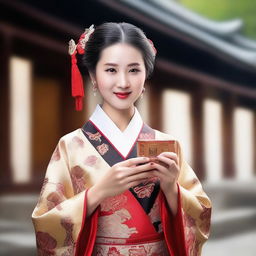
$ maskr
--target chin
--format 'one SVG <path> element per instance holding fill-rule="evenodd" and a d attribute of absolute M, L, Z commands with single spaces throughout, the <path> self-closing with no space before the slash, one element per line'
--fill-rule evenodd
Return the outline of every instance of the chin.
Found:
<path fill-rule="evenodd" d="M 111 100 L 113 101 L 109 100 L 104 102 L 109 106 L 109 107 L 113 109 L 122 111 L 127 110 L 134 106 L 135 101 L 132 99 L 131 99 L 127 101 L 122 101 L 124 102 L 114 99 Z M 109 103 L 111 102 L 111 104 Z"/>
<path fill-rule="evenodd" d="M 121 110 L 127 110 L 131 108 L 132 107 L 134 106 L 132 105 L 128 105 L 130 106 L 122 106 L 116 107 L 116 109 Z"/>
<path fill-rule="evenodd" d="M 111 106 L 114 108 L 120 110 L 127 110 L 134 106 L 134 103 L 129 104 L 125 103 L 126 104 L 116 104 Z"/>

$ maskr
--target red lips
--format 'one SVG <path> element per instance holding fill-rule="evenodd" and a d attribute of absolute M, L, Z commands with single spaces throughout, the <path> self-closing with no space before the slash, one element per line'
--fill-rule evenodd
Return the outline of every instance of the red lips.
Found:
<path fill-rule="evenodd" d="M 129 96 L 131 92 L 124 92 L 126 93 L 122 92 L 119 92 L 115 93 L 116 96 L 121 99 L 125 99 Z"/>

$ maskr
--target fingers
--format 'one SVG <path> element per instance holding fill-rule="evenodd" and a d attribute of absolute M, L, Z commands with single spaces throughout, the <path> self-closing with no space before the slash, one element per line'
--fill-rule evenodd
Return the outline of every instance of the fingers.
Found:
<path fill-rule="evenodd" d="M 147 180 L 153 176 L 149 176 L 149 177 L 141 179 L 130 181 L 132 182 L 127 183 L 127 188 L 125 189 L 128 189 L 132 187 L 134 187 L 146 181 L 149 181 Z"/>
<path fill-rule="evenodd" d="M 153 166 L 153 162 L 149 162 L 147 163 L 142 165 L 136 166 L 131 169 L 133 171 L 131 172 L 137 173 L 151 170 L 152 168 L 153 170 L 152 164 Z"/>
<path fill-rule="evenodd" d="M 135 181 L 139 181 L 139 183 L 138 184 L 142 182 L 144 181 L 142 180 L 146 180 L 150 178 L 154 177 L 154 171 L 145 171 L 147 172 L 143 172 L 133 175 L 132 175 L 128 177 L 127 177 L 125 182 L 129 183 L 128 184 Z"/>
<path fill-rule="evenodd" d="M 175 162 L 169 159 L 167 160 L 171 161 L 171 164 L 167 163 L 169 167 L 166 168 L 166 167 L 162 165 L 157 163 L 153 163 L 152 168 L 156 169 L 159 171 L 157 172 L 156 170 L 156 174 L 160 173 L 159 172 L 165 175 L 169 175 L 167 174 L 170 173 L 170 169 L 173 174 L 178 173 L 179 169 Z M 162 159 L 158 159 L 161 161 L 162 161 Z M 168 161 L 166 160 L 165 160 L 166 162 L 165 163 Z M 156 176 L 158 176 L 157 174 Z"/>
<path fill-rule="evenodd" d="M 162 173 L 166 173 L 167 169 L 167 168 L 162 165 L 157 163 L 153 163 L 152 168 L 154 168 L 154 170 L 156 173 L 157 175 L 160 171 Z"/>
<path fill-rule="evenodd" d="M 125 160 L 119 163 L 120 166 L 130 167 L 133 166 L 140 164 L 145 164 L 145 163 L 149 162 L 150 159 L 147 157 L 134 157 L 136 158 L 131 158 L 127 160 Z"/>
<path fill-rule="evenodd" d="M 147 172 L 153 169 L 155 167 L 152 167 L 153 163 L 152 162 L 148 162 L 150 163 L 146 163 L 138 166 L 129 167 L 129 169 L 125 172 L 125 176 L 133 176 L 139 173 Z"/>
<path fill-rule="evenodd" d="M 139 173 L 144 172 L 146 172 L 152 169 L 152 163 L 148 163 L 137 166 L 129 167 L 118 165 L 114 166 L 114 168 L 112 168 L 112 172 L 111 176 L 117 180 L 122 180 L 126 179 L 126 177 L 132 176 Z"/>
<path fill-rule="evenodd" d="M 158 159 L 169 165 L 167 161 L 167 159 L 172 160 L 178 165 L 179 165 L 179 160 L 177 154 L 173 152 L 163 152 L 157 156 Z"/>
<path fill-rule="evenodd" d="M 154 169 L 152 172 L 152 176 L 153 174 L 155 178 L 156 177 L 160 179 L 161 180 L 166 180 L 166 176 L 165 173 L 164 173 L 157 169 Z"/>

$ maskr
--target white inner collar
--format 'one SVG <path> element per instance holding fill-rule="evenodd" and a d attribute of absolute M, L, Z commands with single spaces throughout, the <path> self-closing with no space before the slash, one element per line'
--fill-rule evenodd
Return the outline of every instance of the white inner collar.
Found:
<path fill-rule="evenodd" d="M 136 107 L 135 108 L 135 112 L 126 129 L 122 132 L 115 124 L 111 119 L 104 111 L 98 103 L 93 113 L 89 119 L 108 139 L 121 154 L 126 158 L 131 149 L 135 142 L 141 130 L 143 125 L 143 121 Z"/>

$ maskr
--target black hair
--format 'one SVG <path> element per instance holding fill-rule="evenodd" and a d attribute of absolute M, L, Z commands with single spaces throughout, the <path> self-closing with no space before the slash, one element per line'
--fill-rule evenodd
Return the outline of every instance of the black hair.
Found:
<path fill-rule="evenodd" d="M 117 43 L 126 43 L 131 45 L 137 48 L 142 54 L 146 70 L 146 80 L 151 76 L 154 69 L 155 55 L 153 48 L 150 44 L 144 32 L 139 28 L 129 23 L 121 22 L 122 23 L 106 22 L 94 28 L 96 29 L 91 35 L 89 39 L 86 43 L 85 52 L 82 56 L 78 57 L 78 64 L 81 71 L 84 75 L 84 70 L 86 67 L 88 71 L 95 74 L 96 66 L 100 58 L 102 52 L 105 48 Z"/>

